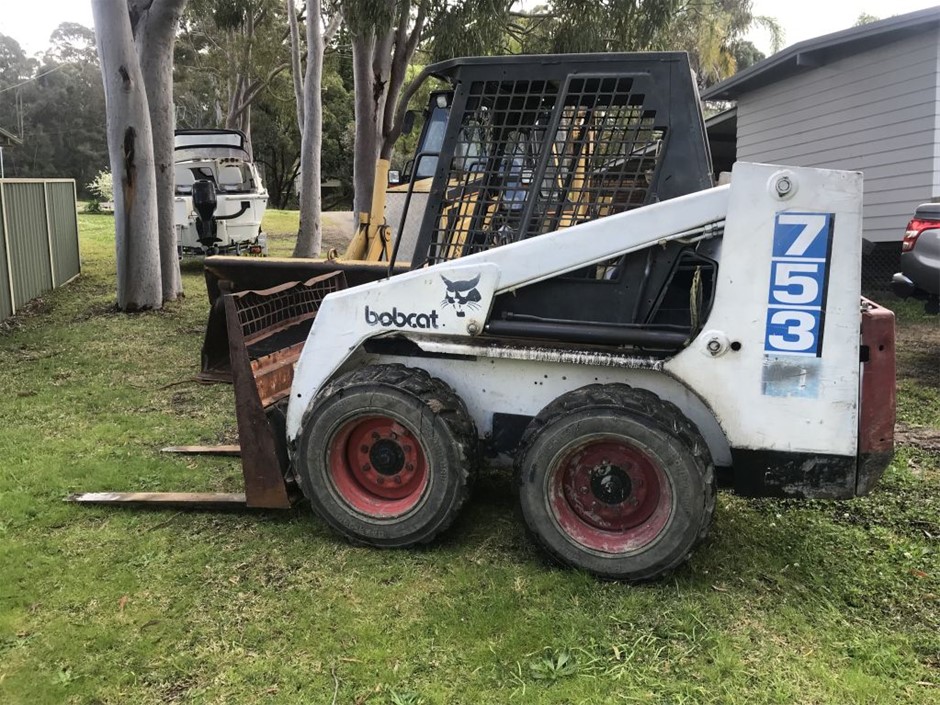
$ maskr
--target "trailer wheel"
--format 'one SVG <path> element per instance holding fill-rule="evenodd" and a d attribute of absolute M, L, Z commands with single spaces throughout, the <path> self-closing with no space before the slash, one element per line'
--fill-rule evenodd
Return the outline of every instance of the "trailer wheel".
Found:
<path fill-rule="evenodd" d="M 353 541 L 379 547 L 400 547 L 429 542 L 451 525 L 468 495 L 468 482 L 476 460 L 476 429 L 463 403 L 450 387 L 423 370 L 397 365 L 372 365 L 340 376 L 319 394 L 303 423 L 296 466 L 304 491 L 316 513 L 334 529 Z"/>
<path fill-rule="evenodd" d="M 708 447 L 695 427 L 676 406 L 647 391 L 619 385 L 590 385 L 561 396 L 538 414 L 525 433 L 516 459 L 521 507 L 527 525 L 537 542 L 556 560 L 606 578 L 638 582 L 658 577 L 686 561 L 695 545 L 706 536 L 714 512 L 715 498 L 714 470 Z"/>

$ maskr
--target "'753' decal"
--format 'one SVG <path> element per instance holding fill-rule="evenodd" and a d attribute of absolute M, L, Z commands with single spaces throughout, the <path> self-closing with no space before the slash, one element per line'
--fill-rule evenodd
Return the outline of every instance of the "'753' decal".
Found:
<path fill-rule="evenodd" d="M 829 266 L 834 225 L 834 214 L 782 212 L 775 216 L 764 352 L 780 354 L 821 356 L 824 328 Z"/>

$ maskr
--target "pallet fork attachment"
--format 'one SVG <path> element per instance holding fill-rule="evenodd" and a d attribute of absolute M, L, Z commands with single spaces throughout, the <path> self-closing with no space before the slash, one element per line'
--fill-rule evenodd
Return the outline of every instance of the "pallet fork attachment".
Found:
<path fill-rule="evenodd" d="M 240 455 L 244 482 L 244 493 L 104 492 L 73 494 L 66 500 L 79 503 L 209 507 L 240 506 L 252 508 L 289 509 L 299 494 L 289 474 L 284 425 L 284 402 L 290 393 L 295 363 L 299 358 L 308 332 L 323 299 L 329 293 L 346 288 L 346 278 L 341 270 L 316 276 L 303 282 L 289 282 L 267 289 L 232 292 L 231 282 L 220 282 L 221 304 L 224 310 L 231 378 L 234 387 L 239 446 L 185 446 L 168 448 L 163 451 L 192 454 Z"/>

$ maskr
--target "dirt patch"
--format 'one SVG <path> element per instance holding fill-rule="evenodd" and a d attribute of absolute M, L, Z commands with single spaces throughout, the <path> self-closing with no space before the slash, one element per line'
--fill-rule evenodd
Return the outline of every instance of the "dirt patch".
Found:
<path fill-rule="evenodd" d="M 908 323 L 899 325 L 897 329 L 897 377 L 916 380 L 918 383 L 940 388 L 940 320 L 936 323 Z"/>
<path fill-rule="evenodd" d="M 322 221 L 323 243 L 322 248 L 327 251 L 334 248 L 341 252 L 345 250 L 354 233 L 354 223 L 352 211 L 332 211 L 323 214 Z"/>
<path fill-rule="evenodd" d="M 940 429 L 925 427 L 910 427 L 902 422 L 898 422 L 895 429 L 895 443 L 901 445 L 908 445 L 923 450 L 934 453 L 940 453 Z"/>
<path fill-rule="evenodd" d="M 94 318 L 110 316 L 116 316 L 121 313 L 115 301 L 104 302 L 96 303 L 88 307 L 72 320 L 77 323 L 87 321 Z"/>
<path fill-rule="evenodd" d="M 20 328 L 28 320 L 49 313 L 52 309 L 52 304 L 45 298 L 41 296 L 32 299 L 19 307 L 15 315 L 4 320 L 0 321 L 0 335 L 8 334 Z"/>
<path fill-rule="evenodd" d="M 897 326 L 897 377 L 899 382 L 913 383 L 914 387 L 905 386 L 908 394 L 916 394 L 920 391 L 940 389 L 940 320 L 936 323 L 902 323 Z M 907 445 L 933 453 L 940 453 L 940 428 L 930 425 L 909 424 L 899 418 L 895 431 L 896 444 Z"/>

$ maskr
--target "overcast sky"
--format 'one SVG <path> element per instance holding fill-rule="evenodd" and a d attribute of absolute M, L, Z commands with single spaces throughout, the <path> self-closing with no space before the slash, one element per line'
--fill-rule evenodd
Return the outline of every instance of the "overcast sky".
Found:
<path fill-rule="evenodd" d="M 937 5 L 936 0 L 753 0 L 754 14 L 775 17 L 785 30 L 785 46 L 807 39 L 851 27 L 862 12 L 883 18 Z M 14 38 L 31 54 L 41 51 L 47 45 L 49 36 L 60 22 L 70 21 L 92 26 L 92 18 L 89 0 L 0 0 L 0 32 Z M 769 37 L 762 31 L 753 31 L 750 39 L 765 53 L 770 53 Z"/>
<path fill-rule="evenodd" d="M 937 0 L 786 0 L 753 0 L 753 11 L 755 15 L 765 15 L 775 18 L 784 29 L 784 47 L 801 41 L 851 27 L 863 12 L 881 19 L 939 5 Z M 766 54 L 770 54 L 770 39 L 765 31 L 754 30 L 749 38 Z"/>

